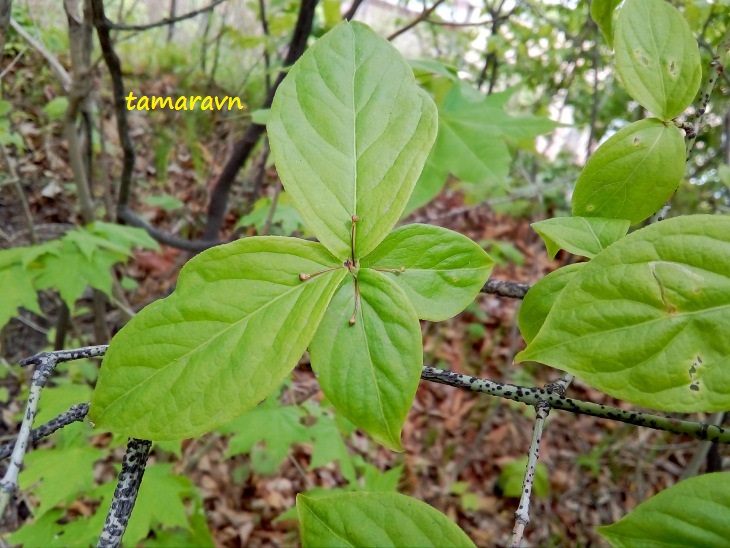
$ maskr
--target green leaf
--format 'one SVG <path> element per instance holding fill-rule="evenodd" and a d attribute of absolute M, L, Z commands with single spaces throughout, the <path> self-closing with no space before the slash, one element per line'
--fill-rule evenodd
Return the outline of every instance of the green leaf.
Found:
<path fill-rule="evenodd" d="M 351 483 L 356 481 L 356 473 L 348 450 L 336 421 L 329 410 L 322 408 L 318 405 L 312 404 L 307 409 L 317 418 L 316 423 L 309 428 L 309 432 L 313 444 L 310 465 L 310 470 L 322 466 L 334 461 L 338 461 L 341 473 L 346 480 Z"/>
<path fill-rule="evenodd" d="M 674 412 L 721 411 L 730 408 L 730 341 L 726 336 L 730 326 L 730 217 L 695 215 L 670 219 L 636 231 L 603 251 L 578 271 L 558 297 L 538 335 L 515 359 L 538 361 L 569 372 L 610 395 L 646 407 Z"/>
<path fill-rule="evenodd" d="M 477 94 L 466 83 L 452 86 L 439 108 L 439 130 L 436 142 L 427 160 L 427 164 L 408 205 L 408 211 L 421 206 L 437 195 L 445 183 L 447 174 L 451 173 L 463 182 L 472 183 L 471 187 L 478 198 L 486 196 L 491 188 L 497 186 L 505 188 L 511 162 L 511 157 L 506 142 L 523 140 L 551 131 L 558 125 L 549 120 L 531 116 L 513 117 L 504 110 L 504 106 L 515 90 L 484 96 Z"/>
<path fill-rule="evenodd" d="M 322 243 L 341 261 L 351 256 L 351 228 L 353 215 L 359 216 L 355 238 L 355 259 L 365 256 L 377 246 L 397 222 L 409 198 L 435 137 L 437 120 L 436 108 L 429 96 L 416 85 L 411 69 L 394 47 L 363 24 L 344 22 L 336 26 L 303 55 L 290 71 L 278 90 L 272 106 L 268 128 L 272 152 L 281 180 L 307 225 Z"/>
<path fill-rule="evenodd" d="M 36 290 L 33 284 L 33 278 L 23 266 L 22 262 L 26 251 L 31 248 L 16 248 L 5 250 L 0 250 L 0 287 L 6 288 L 0 301 L 0 329 L 17 314 L 18 308 L 22 307 L 34 312 L 41 314 L 38 302 Z"/>
<path fill-rule="evenodd" d="M 614 30 L 613 27 L 613 17 L 616 7 L 620 4 L 622 0 L 592 0 L 590 7 L 591 17 L 598 26 L 604 38 L 609 46 L 613 47 Z"/>
<path fill-rule="evenodd" d="M 501 471 L 498 482 L 504 496 L 512 498 L 520 498 L 522 494 L 522 488 L 529 457 L 525 456 L 510 462 Z M 549 483 L 547 467 L 544 463 L 538 462 L 535 471 L 533 482 L 533 494 L 538 497 L 543 497 L 549 495 Z"/>
<path fill-rule="evenodd" d="M 488 279 L 494 263 L 481 247 L 467 237 L 453 231 L 439 227 L 419 224 L 414 224 L 401 227 L 392 232 L 375 250 L 361 261 L 361 267 L 392 270 L 382 273 L 396 283 L 404 292 L 412 303 L 419 318 L 434 321 L 442 321 L 459 313 L 474 299 Z"/>
<path fill-rule="evenodd" d="M 702 71 L 698 45 L 687 23 L 678 10 L 665 0 L 626 0 L 619 13 L 615 36 L 616 67 L 622 82 L 629 94 L 644 107 L 663 120 L 669 120 L 680 114 L 691 104 L 699 89 Z"/>
<path fill-rule="evenodd" d="M 130 250 L 135 247 L 155 250 L 159 249 L 159 245 L 144 229 L 112 223 L 108 223 L 97 221 L 87 227 L 91 233 L 105 238 L 110 241 L 123 246 Z"/>
<path fill-rule="evenodd" d="M 407 546 L 430 547 L 474 547 L 473 543 L 461 529 L 443 514 L 427 504 L 416 499 L 397 493 L 371 493 L 360 492 L 356 493 L 342 493 L 326 497 L 309 498 L 302 495 L 297 495 L 297 507 L 300 521 L 302 544 L 305 548 L 310 547 L 320 548 L 361 546 L 396 547 Z"/>
<path fill-rule="evenodd" d="M 47 103 L 43 108 L 46 113 L 51 121 L 59 120 L 64 117 L 65 114 L 68 107 L 68 97 L 56 97 Z"/>
<path fill-rule="evenodd" d="M 518 318 L 519 329 L 525 341 L 529 343 L 535 338 L 542 327 L 555 301 L 565 287 L 573 278 L 576 272 L 587 263 L 576 263 L 561 268 L 545 276 L 532 286 L 524 298 L 519 309 Z"/>
<path fill-rule="evenodd" d="M 342 414 L 373 437 L 377 442 L 401 452 L 400 433 L 415 394 L 422 366 L 422 346 L 420 326 L 415 312 L 407 297 L 397 285 L 383 274 L 369 269 L 361 269 L 358 274 L 359 300 L 354 326 L 348 322 L 355 310 L 356 300 L 353 279 L 348 276 L 337 290 L 310 346 L 311 363 L 326 396 Z"/>
<path fill-rule="evenodd" d="M 175 475 L 172 470 L 173 463 L 151 464 L 146 467 L 133 512 L 125 533 L 125 542 L 135 544 L 146 538 L 156 526 L 190 528 L 185 506 L 184 499 L 189 498 L 193 495 L 195 489 L 187 477 Z"/>
<path fill-rule="evenodd" d="M 589 218 L 580 217 L 557 217 L 530 224 L 532 228 L 541 236 L 545 243 L 550 259 L 554 258 L 559 250 L 563 249 L 576 255 L 592 258 L 599 252 L 624 236 L 628 231 L 630 224 L 629 220 L 619 219 Z"/>
<path fill-rule="evenodd" d="M 88 286 L 98 289 L 108 295 L 111 295 L 112 281 L 110 269 L 115 264 L 123 262 L 126 257 L 123 253 L 97 248 L 91 249 L 91 257 L 86 255 L 73 238 L 64 238 L 61 242 L 59 255 L 51 254 L 44 255 L 44 267 L 39 273 L 35 283 L 36 289 L 57 288 L 63 301 L 72 309 L 76 300 L 80 297 Z"/>
<path fill-rule="evenodd" d="M 730 472 L 706 474 L 682 481 L 675 485 L 664 490 L 641 504 L 615 524 L 597 528 L 598 532 L 616 548 L 641 546 L 662 547 L 678 547 L 695 546 L 725 548 L 728 543 L 728 523 L 730 523 Z"/>
<path fill-rule="evenodd" d="M 670 124 L 666 125 L 659 120 L 652 118 L 630 124 L 612 136 L 596 150 L 579 176 L 573 196 L 573 215 L 577 217 L 600 217 L 618 219 L 627 219 L 634 225 L 644 220 L 660 209 L 671 196 L 681 181 L 685 171 L 685 148 L 683 139 L 678 128 Z"/>
<path fill-rule="evenodd" d="M 270 456 L 274 470 L 277 470 L 289 453 L 293 444 L 309 441 L 310 437 L 308 430 L 300 421 L 305 414 L 303 409 L 298 406 L 282 406 L 278 399 L 278 393 L 273 393 L 265 402 L 229 423 L 218 429 L 222 433 L 235 435 L 229 440 L 226 457 L 249 453 L 257 443 L 264 442 L 266 451 Z"/>
<path fill-rule="evenodd" d="M 162 440 L 196 436 L 230 420 L 252 408 L 278 387 L 297 362 L 311 339 L 334 292 L 347 271 L 318 243 L 279 237 L 261 237 L 244 239 L 208 250 L 188 262 L 181 272 L 176 291 L 169 297 L 145 308 L 114 337 L 102 365 L 90 412 L 91 418 L 98 426 L 123 434 L 144 439 Z M 299 278 L 299 273 L 312 273 L 337 267 L 303 282 Z"/>
<path fill-rule="evenodd" d="M 68 447 L 63 450 L 39 450 L 28 453 L 25 457 L 26 468 L 21 472 L 19 479 L 20 488 L 26 490 L 40 481 L 32 490 L 41 502 L 35 512 L 37 518 L 54 507 L 74 500 L 82 493 L 89 491 L 94 485 L 94 463 L 106 456 L 105 452 L 95 448 L 83 447 Z M 62 469 L 64 474 L 47 472 Z"/>

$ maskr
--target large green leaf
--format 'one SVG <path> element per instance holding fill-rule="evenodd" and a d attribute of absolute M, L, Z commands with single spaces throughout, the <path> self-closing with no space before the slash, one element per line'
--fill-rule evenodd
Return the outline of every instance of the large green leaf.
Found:
<path fill-rule="evenodd" d="M 684 175 L 685 157 L 684 141 L 677 127 L 653 118 L 633 123 L 623 128 L 601 145 L 587 163 L 578 179 L 573 197 L 573 216 L 629 219 L 633 226 L 652 215 L 672 196 Z"/>
<path fill-rule="evenodd" d="M 664 0 L 626 0 L 619 13 L 615 36 L 616 67 L 623 84 L 630 95 L 644 107 L 663 120 L 669 120 L 680 114 L 691 104 L 699 89 L 702 71 L 698 46 L 688 24 L 676 8 Z"/>
<path fill-rule="evenodd" d="M 475 242 L 460 234 L 440 227 L 416 224 L 401 227 L 389 234 L 373 253 L 362 259 L 361 264 L 363 268 L 383 269 L 385 275 L 398 284 L 411 301 L 419 318 L 434 321 L 442 321 L 459 313 L 475 298 L 491 273 L 493 261 Z"/>
<path fill-rule="evenodd" d="M 174 294 L 145 308 L 114 337 L 102 365 L 90 412 L 92 419 L 98 426 L 137 438 L 163 440 L 196 436 L 230 420 L 255 406 L 280 384 L 304 352 L 335 290 L 347 272 L 342 268 L 325 272 L 302 283 L 298 275 L 341 266 L 319 243 L 279 237 L 259 237 L 246 239 L 210 249 L 188 262 L 182 271 Z"/>
<path fill-rule="evenodd" d="M 443 514 L 427 504 L 416 499 L 398 493 L 382 492 L 375 493 L 360 492 L 356 493 L 342 493 L 330 496 L 313 498 L 297 495 L 297 506 L 300 522 L 302 543 L 305 548 L 311 547 L 324 548 L 366 546 L 391 547 L 474 547 L 473 543 L 463 531 Z"/>
<path fill-rule="evenodd" d="M 554 258 L 558 251 L 562 249 L 577 255 L 592 258 L 603 249 L 623 237 L 627 232 L 630 226 L 630 221 L 623 219 L 614 219 L 575 217 L 557 217 L 530 224 L 532 228 L 543 238 L 550 258 Z"/>
<path fill-rule="evenodd" d="M 700 546 L 706 548 L 724 548 L 728 546 L 728 526 L 730 522 L 730 472 L 706 474 L 688 479 L 660 492 L 641 504 L 615 524 L 598 528 L 598 532 L 603 536 L 616 548 L 633 548 L 637 546 L 654 547 L 677 547 Z"/>
<path fill-rule="evenodd" d="M 401 451 L 400 433 L 418 384 L 422 365 L 422 343 L 419 322 L 412 305 L 398 285 L 380 272 L 361 268 L 358 274 L 359 300 L 354 326 L 349 321 L 355 310 L 356 301 L 354 280 L 350 277 L 345 279 L 334 296 L 310 346 L 311 363 L 326 396 L 344 416 L 371 435 L 376 441 L 394 450 Z"/>
<path fill-rule="evenodd" d="M 525 341 L 529 343 L 535 338 L 542 327 L 553 305 L 564 288 L 570 282 L 577 271 L 587 263 L 577 263 L 566 266 L 548 274 L 533 285 L 525 296 L 519 309 L 518 318 L 519 329 Z"/>
<path fill-rule="evenodd" d="M 603 251 L 578 271 L 557 298 L 542 328 L 526 349 L 517 356 L 518 361 L 538 361 L 570 372 L 612 396 L 651 408 L 677 412 L 722 411 L 730 408 L 730 340 L 727 336 L 730 326 L 730 217 L 697 215 L 674 218 L 636 231 Z"/>
<path fill-rule="evenodd" d="M 294 66 L 279 88 L 272 106 L 268 127 L 272 151 L 280 177 L 307 225 L 317 237 L 338 259 L 343 260 L 351 256 L 351 227 L 353 215 L 359 217 L 355 238 L 355 257 L 360 258 L 373 250 L 394 226 L 406 205 L 436 136 L 437 110 L 428 94 L 417 86 L 411 69 L 399 53 L 384 39 L 363 24 L 342 22 L 310 48 Z"/>
<path fill-rule="evenodd" d="M 604 38 L 610 47 L 613 47 L 613 17 L 616 7 L 620 4 L 622 0 L 592 0 L 590 6 L 590 12 L 592 18 L 598 26 Z"/>

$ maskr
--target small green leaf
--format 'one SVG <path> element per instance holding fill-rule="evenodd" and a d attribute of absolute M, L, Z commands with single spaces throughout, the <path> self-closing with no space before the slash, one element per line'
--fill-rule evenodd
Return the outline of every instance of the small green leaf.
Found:
<path fill-rule="evenodd" d="M 184 266 L 174 295 L 146 307 L 115 336 L 103 361 L 90 412 L 92 420 L 100 427 L 141 439 L 163 440 L 197 436 L 251 409 L 279 386 L 304 352 L 334 292 L 347 271 L 318 243 L 279 237 L 258 237 L 245 239 L 213 248 L 197 256 Z M 336 268 L 302 282 L 298 275 L 329 269 Z"/>
<path fill-rule="evenodd" d="M 365 546 L 392 547 L 413 546 L 424 547 L 474 547 L 473 543 L 461 529 L 443 514 L 427 504 L 416 499 L 397 493 L 385 492 L 373 493 L 360 492 L 356 493 L 344 493 L 323 497 L 311 498 L 297 495 L 297 508 L 300 522 L 302 543 L 305 548 L 312 547 L 320 548 Z"/>
<path fill-rule="evenodd" d="M 559 250 L 563 249 L 576 255 L 592 258 L 599 252 L 624 236 L 628 231 L 630 224 L 629 220 L 619 219 L 589 218 L 581 217 L 557 217 L 530 224 L 532 228 L 544 239 L 550 259 L 554 258 Z"/>
<path fill-rule="evenodd" d="M 419 318 L 434 321 L 442 321 L 459 313 L 474 299 L 488 279 L 494 263 L 481 247 L 463 235 L 440 227 L 418 224 L 402 226 L 392 232 L 373 252 L 361 261 L 361 267 L 389 271 L 383 273 L 403 290 L 413 305 Z"/>
<path fill-rule="evenodd" d="M 620 4 L 622 0 L 592 0 L 590 7 L 591 17 L 598 26 L 604 38 L 609 46 L 613 47 L 614 30 L 613 27 L 613 17 L 616 7 Z"/>
<path fill-rule="evenodd" d="M 68 101 L 67 97 L 56 97 L 47 103 L 43 108 L 46 113 L 51 121 L 60 120 L 64 116 L 66 111 L 68 107 Z"/>
<path fill-rule="evenodd" d="M 520 331 L 525 341 L 529 343 L 535 338 L 543 325 L 555 301 L 565 287 L 572 279 L 575 274 L 585 263 L 576 263 L 561 268 L 545 276 L 532 286 L 524 298 L 518 313 L 518 323 Z"/>
<path fill-rule="evenodd" d="M 510 462 L 503 468 L 498 479 L 498 483 L 505 497 L 518 498 L 522 495 L 522 488 L 527 465 L 529 458 L 525 456 Z M 547 467 L 544 463 L 538 462 L 536 468 L 533 480 L 533 494 L 538 497 L 543 497 L 549 495 L 549 483 Z"/>
<path fill-rule="evenodd" d="M 326 396 L 342 414 L 373 437 L 378 442 L 396 451 L 401 451 L 400 432 L 415 395 L 422 366 L 422 344 L 420 326 L 415 312 L 407 297 L 395 282 L 378 272 L 362 268 L 357 276 L 360 296 L 354 326 L 349 322 L 356 305 L 354 280 L 349 275 L 339 287 L 310 345 L 311 363 Z"/>
<path fill-rule="evenodd" d="M 680 114 L 691 104 L 699 89 L 702 71 L 698 45 L 686 21 L 675 7 L 665 0 L 626 0 L 619 13 L 615 36 L 616 67 L 623 84 L 630 95 L 644 107 L 663 120 L 669 120 Z"/>
<path fill-rule="evenodd" d="M 281 180 L 307 225 L 322 243 L 341 261 L 351 256 L 351 228 L 353 215 L 359 217 L 355 238 L 355 258 L 364 257 L 377 246 L 397 222 L 412 192 L 436 135 L 437 114 L 435 105 L 428 95 L 416 85 L 412 70 L 394 47 L 363 24 L 345 21 L 336 26 L 307 51 L 293 67 L 277 91 L 271 110 L 268 126 L 272 152 Z"/>
<path fill-rule="evenodd" d="M 634 232 L 603 251 L 578 271 L 557 298 L 541 330 L 524 351 L 517 355 L 516 361 L 537 361 L 569 372 L 610 395 L 645 407 L 676 412 L 721 411 L 730 408 L 730 339 L 725 335 L 730 329 L 730 217 L 695 215 L 669 219 Z"/>
<path fill-rule="evenodd" d="M 679 129 L 671 124 L 667 125 L 657 119 L 651 118 L 630 124 L 612 136 L 596 150 L 579 176 L 573 196 L 573 215 L 577 217 L 600 217 L 616 219 L 627 219 L 634 225 L 644 220 L 660 209 L 677 188 L 683 177 L 685 168 L 685 145 Z"/>
<path fill-rule="evenodd" d="M 706 474 L 682 481 L 660 492 L 638 506 L 616 523 L 598 528 L 598 532 L 616 548 L 632 548 L 638 546 L 675 547 L 700 546 L 708 548 L 725 548 L 728 544 L 728 525 L 730 521 L 730 472 Z"/>

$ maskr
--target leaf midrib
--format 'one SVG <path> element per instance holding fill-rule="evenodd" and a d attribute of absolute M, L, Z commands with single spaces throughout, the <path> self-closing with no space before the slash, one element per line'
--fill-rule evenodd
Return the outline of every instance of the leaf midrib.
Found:
<path fill-rule="evenodd" d="M 119 402 L 124 399 L 132 392 L 143 386 L 160 374 L 191 355 L 207 347 L 222 336 L 228 331 L 243 322 L 248 322 L 252 317 L 265 310 L 270 306 L 294 292 L 298 290 L 303 291 L 306 287 L 319 281 L 332 273 L 324 273 L 320 279 L 316 278 L 291 287 L 291 289 L 268 301 L 262 306 L 240 319 L 235 321 L 202 344 L 190 350 L 186 353 L 176 358 L 163 367 L 157 369 L 149 376 L 139 383 L 135 385 L 105 406 L 106 412 Z"/>

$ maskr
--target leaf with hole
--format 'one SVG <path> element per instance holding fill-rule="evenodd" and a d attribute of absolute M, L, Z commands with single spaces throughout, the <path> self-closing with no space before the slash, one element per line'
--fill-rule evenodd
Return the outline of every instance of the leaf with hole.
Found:
<path fill-rule="evenodd" d="M 603 251 L 578 271 L 557 298 L 538 334 L 517 357 L 517 361 L 537 361 L 569 372 L 610 395 L 645 407 L 676 412 L 724 411 L 730 408 L 730 340 L 725 336 L 730 328 L 730 217 L 695 215 L 669 219 L 634 232 Z"/>
<path fill-rule="evenodd" d="M 407 297 L 396 283 L 377 271 L 361 268 L 358 275 L 359 297 L 356 297 L 354 279 L 348 276 L 341 284 L 321 322 L 310 346 L 310 354 L 312 366 L 327 397 L 343 415 L 382 444 L 397 451 L 402 451 L 400 433 L 418 384 L 422 365 L 422 344 L 420 327 L 416 313 Z"/>
<path fill-rule="evenodd" d="M 351 256 L 351 220 L 354 215 L 360 218 L 355 236 L 355 259 L 365 256 L 376 247 L 394 226 L 406 206 L 436 135 L 437 114 L 435 105 L 428 95 L 416 85 L 412 70 L 395 48 L 368 27 L 359 23 L 342 22 L 318 41 L 295 65 L 277 91 L 267 126 L 273 155 L 281 180 L 307 225 L 322 243 L 341 261 Z"/>
<path fill-rule="evenodd" d="M 488 279 L 493 265 L 491 258 L 474 242 L 461 234 L 436 226 L 414 224 L 401 227 L 389 234 L 373 253 L 362 259 L 361 266 L 378 270 L 393 281 L 403 290 L 414 307 L 419 318 L 434 321 L 442 321 L 459 313 L 474 299 Z"/>
<path fill-rule="evenodd" d="M 336 268 L 341 265 L 318 243 L 279 237 L 260 237 L 246 239 L 213 248 L 197 256 L 185 265 L 180 275 L 176 291 L 169 297 L 148 306 L 116 335 L 104 359 L 89 414 L 97 426 L 142 439 L 174 439 L 196 436 L 230 420 L 252 408 L 278 387 L 303 354 L 335 290 L 347 272 L 342 267 L 301 282 L 299 273 Z"/>
<path fill-rule="evenodd" d="M 677 127 L 653 118 L 633 123 L 623 128 L 601 145 L 589 160 L 578 178 L 572 201 L 573 217 L 597 217 L 628 220 L 634 225 L 644 220 L 660 209 L 672 195 L 681 181 L 685 171 L 685 150 L 684 141 Z"/>
<path fill-rule="evenodd" d="M 700 85 L 702 70 L 698 45 L 686 21 L 677 9 L 665 0 L 626 0 L 620 10 L 616 26 L 615 39 L 616 69 L 626 90 L 641 105 L 663 120 L 669 120 L 681 114 L 691 103 L 697 94 Z"/>
<path fill-rule="evenodd" d="M 638 506 L 619 521 L 611 525 L 600 527 L 596 530 L 616 548 L 632 548 L 636 546 L 647 546 L 680 547 L 695 546 L 725 548 L 728 544 L 728 525 L 730 521 L 730 472 L 705 474 L 682 481 L 660 492 Z"/>
<path fill-rule="evenodd" d="M 550 259 L 554 258 L 561 248 L 573 254 L 591 258 L 608 246 L 623 237 L 628 231 L 630 224 L 628 220 L 578 217 L 557 217 L 530 224 L 531 226 L 544 240 Z"/>
<path fill-rule="evenodd" d="M 474 547 L 473 543 L 463 531 L 443 514 L 427 504 L 416 499 L 398 493 L 382 492 L 374 493 L 361 492 L 357 493 L 342 493 L 330 496 L 313 498 L 297 495 L 297 503 L 303 547 L 332 547 L 377 546 L 381 548 L 407 546 L 430 547 Z"/>

